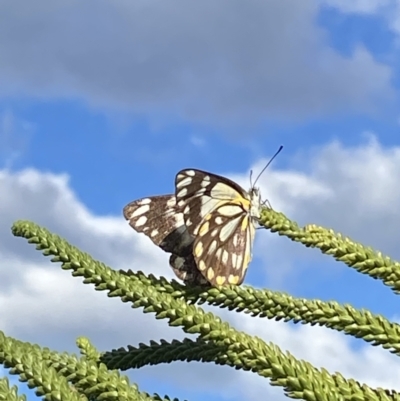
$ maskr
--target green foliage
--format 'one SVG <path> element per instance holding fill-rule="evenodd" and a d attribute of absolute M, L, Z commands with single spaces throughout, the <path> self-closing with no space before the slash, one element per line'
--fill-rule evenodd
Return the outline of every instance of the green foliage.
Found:
<path fill-rule="evenodd" d="M 93 284 L 98 291 L 108 291 L 108 297 L 118 297 L 124 302 L 129 302 L 133 308 L 142 308 L 144 313 L 153 313 L 156 319 L 166 319 L 170 326 L 180 326 L 184 332 L 197 335 L 196 340 L 150 342 L 99 354 L 86 338 L 79 338 L 77 342 L 81 356 L 57 352 L 11 338 L 0 332 L 0 362 L 46 400 L 170 400 L 142 392 L 118 372 L 143 366 L 178 361 L 198 361 L 230 366 L 236 369 L 249 370 L 269 380 L 272 385 L 282 387 L 288 397 L 312 401 L 319 400 L 400 400 L 400 393 L 379 388 L 374 389 L 338 374 L 329 374 L 325 369 L 317 369 L 310 364 L 281 351 L 276 345 L 237 330 L 211 313 L 206 313 L 199 305 L 205 303 L 256 317 L 321 325 L 361 339 L 374 345 L 379 345 L 395 354 L 400 352 L 400 326 L 378 315 L 346 305 L 316 300 L 297 299 L 286 294 L 244 286 L 215 288 L 187 287 L 176 282 L 138 272 L 115 271 L 69 244 L 64 240 L 31 222 L 17 221 L 11 230 L 15 236 L 24 237 L 46 256 L 52 256 L 51 262 L 60 262 L 63 270 L 71 270 L 73 277 L 84 277 L 84 284 Z M 397 293 L 400 289 L 400 265 L 386 257 L 329 230 L 312 225 L 301 228 L 281 214 L 266 208 L 262 215 L 262 224 L 269 229 L 307 246 L 316 248 L 362 273 L 380 280 Z M 10 388 L 8 380 L 0 380 L 0 400 L 21 400 L 26 398 L 18 397 L 15 387 Z"/>

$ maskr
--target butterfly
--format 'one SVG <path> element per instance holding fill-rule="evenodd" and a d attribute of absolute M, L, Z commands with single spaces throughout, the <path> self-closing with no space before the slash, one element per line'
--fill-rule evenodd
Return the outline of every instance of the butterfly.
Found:
<path fill-rule="evenodd" d="M 134 229 L 145 234 L 158 246 L 165 251 L 171 253 L 170 264 L 178 278 L 182 277 L 186 283 L 202 284 L 208 283 L 213 286 L 240 285 L 244 280 L 252 255 L 256 227 L 259 221 L 263 204 L 259 188 L 254 186 L 263 172 L 282 149 L 282 145 L 258 176 L 248 191 L 228 178 L 198 169 L 185 169 L 178 172 L 175 179 L 175 195 L 164 195 L 141 199 L 128 204 L 124 209 L 124 215 Z"/>
<path fill-rule="evenodd" d="M 158 246 L 166 252 L 171 253 L 169 263 L 176 276 L 186 284 L 197 285 L 205 285 L 207 282 L 197 268 L 192 252 L 194 239 L 187 230 L 181 213 L 177 213 L 175 195 L 171 194 L 144 198 L 133 201 L 124 207 L 123 212 L 125 219 L 129 221 L 130 226 L 138 232 L 144 233 Z"/>

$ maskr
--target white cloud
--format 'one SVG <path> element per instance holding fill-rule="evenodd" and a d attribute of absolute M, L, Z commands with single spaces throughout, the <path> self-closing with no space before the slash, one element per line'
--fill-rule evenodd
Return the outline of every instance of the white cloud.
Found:
<path fill-rule="evenodd" d="M 400 190 L 397 184 L 400 173 L 400 147 L 384 148 L 373 135 L 369 134 L 363 146 L 346 148 L 337 141 L 317 149 L 313 149 L 301 165 L 296 165 L 290 174 L 290 180 L 284 178 L 289 172 L 273 171 L 263 178 L 264 193 L 271 194 L 272 199 L 283 200 L 277 207 L 288 214 L 294 219 L 302 224 L 313 223 L 328 226 L 355 237 L 362 242 L 367 241 L 399 257 L 396 237 L 394 233 L 398 232 L 398 225 L 400 221 L 400 212 L 397 206 L 400 201 Z M 308 173 L 300 173 L 296 168 L 311 171 Z M 374 230 L 368 229 L 374 226 Z"/>
<path fill-rule="evenodd" d="M 75 338 L 81 335 L 89 336 L 101 350 L 163 338 L 183 337 L 179 329 L 168 328 L 164 321 L 155 321 L 152 314 L 144 315 L 115 299 L 109 299 L 103 292 L 95 292 L 91 286 L 86 286 L 43 257 L 22 239 L 12 237 L 9 228 L 15 219 L 31 219 L 66 238 L 70 242 L 116 269 L 139 269 L 172 277 L 167 262 L 168 256 L 158 249 L 145 237 L 134 232 L 122 218 L 97 216 L 85 207 L 70 187 L 68 176 L 40 172 L 32 169 L 14 173 L 5 170 L 0 173 L 0 284 L 0 325 L 7 335 L 59 349 L 73 350 Z M 269 170 L 261 180 L 263 193 L 268 196 L 276 209 L 289 210 L 294 218 L 307 222 L 311 219 L 322 224 L 336 221 L 344 213 L 350 218 L 341 218 L 341 227 L 362 235 L 367 224 L 377 223 L 382 216 L 392 217 L 393 231 L 396 227 L 397 213 L 385 199 L 374 192 L 374 184 L 396 204 L 400 191 L 393 184 L 393 176 L 397 176 L 400 168 L 400 150 L 384 149 L 373 139 L 363 147 L 347 149 L 336 143 L 314 151 L 310 163 L 310 172 Z M 350 347 L 348 340 L 344 335 L 316 327 L 297 326 L 255 318 L 212 308 L 207 308 L 227 319 L 237 328 L 276 343 L 296 356 L 308 360 L 314 364 L 376 386 L 396 388 L 400 366 L 394 356 L 380 349 L 364 345 L 356 350 Z M 133 380 L 146 383 L 145 391 L 156 391 L 154 376 L 161 386 L 168 384 L 177 389 L 171 395 L 184 398 L 189 393 L 194 392 L 192 399 L 200 399 L 203 391 L 229 399 L 241 399 L 250 392 L 255 396 L 261 392 L 276 399 L 285 399 L 280 388 L 269 388 L 268 382 L 248 372 L 240 372 L 224 367 L 195 364 L 178 363 L 170 365 L 146 368 L 134 373 Z M 387 241 L 388 233 L 368 231 L 368 239 Z M 291 264 L 298 255 L 286 253 L 284 248 L 275 248 L 277 253 L 287 255 Z M 366 224 L 364 218 L 366 211 L 372 216 Z M 148 387 L 150 377 L 152 385 Z"/>
<path fill-rule="evenodd" d="M 390 3 L 394 3 L 393 0 L 356 0 L 352 1 L 340 0 L 324 0 L 324 3 L 339 10 L 344 13 L 370 14 L 374 14 L 378 12 L 383 8 L 387 7 Z"/>
<path fill-rule="evenodd" d="M 361 16 L 374 17 L 383 20 L 387 25 L 388 30 L 392 32 L 398 36 L 394 41 L 398 51 L 399 43 L 400 27 L 400 2 L 397 0 L 356 0 L 352 1 L 340 0 L 323 0 L 324 4 L 337 10 L 345 14 L 355 14 Z M 396 61 L 398 57 L 397 51 L 391 56 Z"/>
<path fill-rule="evenodd" d="M 2 59 L 0 66 L 0 95 L 23 95 L 48 98 L 79 98 L 96 107 L 147 114 L 151 113 L 153 122 L 158 117 L 163 121 L 172 115 L 184 120 L 227 124 L 236 127 L 238 123 L 256 123 L 265 119 L 280 119 L 286 122 L 294 119 L 342 112 L 386 110 L 394 94 L 391 84 L 391 68 L 377 61 L 365 48 L 356 47 L 353 54 L 345 57 L 329 47 L 325 31 L 316 24 L 320 3 L 314 0 L 291 0 L 255 1 L 245 4 L 237 0 L 190 2 L 179 0 L 165 2 L 157 0 L 129 2 L 121 0 L 93 4 L 82 2 L 58 2 L 49 7 L 47 2 L 39 0 L 27 11 L 25 2 L 15 1 L 0 3 L 0 23 L 4 33 L 0 40 Z"/>
<path fill-rule="evenodd" d="M 397 183 L 400 176 L 400 147 L 384 148 L 371 133 L 365 133 L 365 143 L 358 147 L 346 148 L 337 141 L 293 156 L 292 168 L 277 170 L 273 164 L 262 176 L 259 181 L 263 198 L 267 198 L 275 210 L 283 212 L 286 216 L 300 225 L 315 224 L 329 228 L 382 252 L 395 259 L 400 259 L 398 244 L 398 235 L 400 223 L 400 211 L 397 206 L 400 202 L 400 189 Z M 304 273 L 311 274 L 318 268 L 319 274 L 326 274 L 326 280 L 331 275 L 337 275 L 345 267 L 339 263 L 332 264 L 322 272 L 318 266 L 332 260 L 317 250 L 309 249 L 284 237 L 277 236 L 259 229 L 256 236 L 254 266 L 257 258 L 264 261 L 266 281 L 270 287 L 293 290 L 300 285 L 305 284 L 301 277 Z M 235 180 L 245 188 L 249 188 L 249 172 L 240 175 L 218 172 Z M 268 160 L 259 160 L 252 168 L 256 176 Z M 260 265 L 257 271 L 263 271 Z"/>

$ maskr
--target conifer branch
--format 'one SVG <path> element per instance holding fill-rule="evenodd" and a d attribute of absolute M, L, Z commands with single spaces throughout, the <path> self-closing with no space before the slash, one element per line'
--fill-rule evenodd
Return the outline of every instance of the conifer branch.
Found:
<path fill-rule="evenodd" d="M 129 379 L 125 376 L 121 376 L 118 371 L 108 370 L 105 364 L 98 364 L 99 354 L 88 341 L 84 341 L 87 349 L 91 348 L 90 357 L 78 358 L 67 353 L 62 354 L 27 342 L 22 342 L 6 336 L 0 330 L 0 361 L 6 368 L 10 368 L 10 373 L 19 375 L 20 381 L 26 382 L 30 388 L 35 389 L 36 394 L 50 401 L 75 401 L 104 399 L 117 401 L 125 398 L 134 401 L 168 401 L 168 398 L 162 398 L 157 395 L 151 396 L 144 392 L 139 392 L 137 385 L 129 385 Z M 12 398 L 4 398 L 11 390 L 1 381 L 0 386 L 0 400 L 12 400 Z M 84 348 L 82 338 L 78 343 Z"/>
<path fill-rule="evenodd" d="M 18 389 L 16 385 L 10 387 L 10 384 L 8 378 L 0 378 L 0 401 L 26 401 L 26 397 L 23 395 L 19 396 L 18 393 Z"/>
<path fill-rule="evenodd" d="M 72 392 L 66 378 L 58 374 L 54 368 L 48 365 L 44 359 L 39 346 L 22 342 L 6 336 L 0 330 L 0 362 L 6 368 L 10 368 L 10 374 L 18 374 L 21 382 L 27 382 L 28 387 L 35 390 L 37 396 L 45 396 L 48 401 L 58 401 L 61 399 L 67 401 L 82 401 L 78 393 Z M 0 388 L 0 394 L 5 395 L 2 388 Z"/>
<path fill-rule="evenodd" d="M 186 361 L 213 362 L 220 365 L 223 365 L 229 362 L 226 357 L 227 347 L 218 346 L 211 342 L 207 342 L 200 339 L 194 340 L 186 338 L 182 341 L 176 340 L 169 342 L 165 340 L 160 340 L 160 342 L 150 341 L 150 345 L 140 343 L 138 347 L 134 347 L 130 345 L 126 349 L 122 347 L 116 350 L 106 352 L 100 356 L 99 360 L 107 365 L 108 369 L 119 369 L 123 371 L 133 368 L 139 368 L 148 365 L 156 365 L 162 363 L 170 363 L 176 361 Z"/>
<path fill-rule="evenodd" d="M 250 370 L 264 377 L 270 378 L 272 385 L 282 386 L 289 397 L 307 400 L 329 400 L 360 399 L 376 400 L 387 399 L 400 400 L 400 394 L 381 389 L 372 389 L 351 379 L 347 380 L 339 374 L 330 375 L 327 371 L 317 369 L 307 362 L 296 359 L 288 353 L 284 354 L 276 345 L 266 343 L 260 339 L 235 330 L 228 324 L 210 313 L 205 313 L 201 308 L 188 304 L 182 299 L 178 299 L 152 285 L 149 279 L 143 280 L 143 275 L 129 276 L 121 274 L 94 260 L 88 255 L 69 245 L 65 240 L 30 222 L 21 221 L 14 224 L 13 229 L 14 235 L 27 238 L 29 243 L 34 243 L 46 255 L 53 255 L 52 262 L 62 262 L 62 269 L 72 269 L 72 276 L 84 276 L 84 282 L 94 284 L 97 290 L 109 290 L 109 296 L 119 296 L 123 302 L 131 302 L 134 308 L 142 307 L 145 313 L 154 312 L 157 319 L 166 318 L 171 326 L 180 326 L 185 332 L 199 335 L 199 339 L 212 342 L 216 345 L 226 347 L 226 355 L 229 365 L 239 369 Z"/>
<path fill-rule="evenodd" d="M 278 232 L 279 235 L 287 237 L 296 242 L 300 242 L 307 247 L 319 248 L 323 254 L 331 255 L 337 260 L 356 270 L 360 273 L 368 275 L 375 279 L 380 280 L 386 285 L 390 287 L 395 293 L 400 293 L 400 263 L 394 261 L 387 256 L 383 256 L 381 252 L 376 251 L 339 234 L 330 229 L 326 229 L 315 225 L 308 225 L 303 228 L 299 228 L 297 224 L 291 221 L 283 214 L 270 209 L 264 208 L 261 215 L 260 224 L 272 232 Z"/>

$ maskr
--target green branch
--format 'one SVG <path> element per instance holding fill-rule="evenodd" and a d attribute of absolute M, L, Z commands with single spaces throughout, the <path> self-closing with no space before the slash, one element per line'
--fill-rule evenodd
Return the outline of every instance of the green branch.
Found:
<path fill-rule="evenodd" d="M 226 357 L 229 365 L 239 369 L 250 370 L 271 380 L 271 384 L 283 387 L 287 395 L 293 398 L 302 398 L 306 400 L 351 400 L 361 399 L 376 400 L 387 399 L 389 392 L 382 389 L 372 389 L 353 380 L 346 380 L 339 374 L 330 375 L 327 371 L 317 369 L 307 362 L 296 359 L 288 353 L 284 354 L 277 346 L 233 329 L 228 323 L 194 305 L 189 305 L 182 299 L 178 299 L 153 285 L 150 279 L 141 274 L 128 276 L 115 271 L 68 244 L 65 240 L 30 222 L 21 221 L 14 224 L 13 229 L 14 234 L 28 239 L 28 242 L 37 244 L 37 248 L 47 255 L 53 255 L 52 262 L 62 262 L 62 268 L 72 270 L 72 275 L 85 277 L 84 283 L 94 283 L 96 290 L 109 290 L 109 296 L 118 296 L 125 302 L 131 302 L 133 308 L 143 308 L 144 312 L 154 312 L 157 319 L 167 319 L 170 326 L 179 326 L 187 333 L 198 334 L 201 340 L 212 342 L 217 346 L 226 347 Z M 400 394 L 393 392 L 389 394 L 392 400 L 400 400 Z"/>
<path fill-rule="evenodd" d="M 375 279 L 380 280 L 389 287 L 396 293 L 400 293 L 400 263 L 396 262 L 376 251 L 339 234 L 332 230 L 314 225 L 308 225 L 301 229 L 297 224 L 289 220 L 286 216 L 271 209 L 263 208 L 260 224 L 267 228 L 273 232 L 278 232 L 280 236 L 285 236 L 294 241 L 299 242 L 308 247 L 319 248 L 324 254 L 333 256 L 337 260 L 356 270 L 360 273 L 368 275 Z"/>

